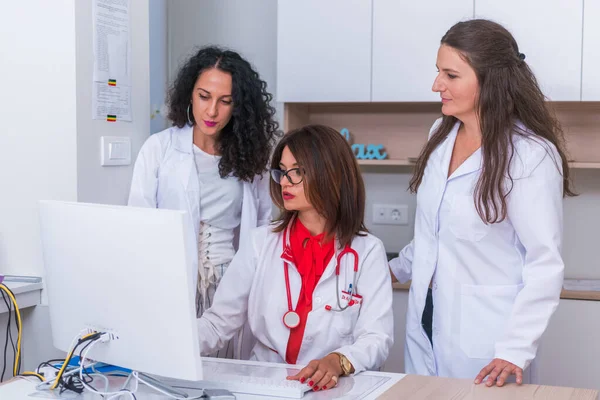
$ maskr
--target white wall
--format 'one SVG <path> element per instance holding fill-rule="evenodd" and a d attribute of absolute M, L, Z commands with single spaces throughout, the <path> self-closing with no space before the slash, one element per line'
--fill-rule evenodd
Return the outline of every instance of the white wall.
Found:
<path fill-rule="evenodd" d="M 0 17 L 0 74 L 4 77 L 0 107 L 3 132 L 0 136 L 0 178 L 3 188 L 0 198 L 0 274 L 43 275 L 38 224 L 37 200 L 46 199 L 122 204 L 126 202 L 132 167 L 100 167 L 100 135 L 129 136 L 132 142 L 133 159 L 150 132 L 149 87 L 148 1 L 131 0 L 132 64 L 132 106 L 133 122 L 109 122 L 92 120 L 91 82 L 92 78 L 92 24 L 91 1 L 69 0 L 21 0 L 4 3 Z M 34 368 L 40 361 L 60 355 L 52 346 L 47 306 L 23 310 L 23 368 Z M 0 328 L 4 332 L 7 319 L 4 313 L 0 318 Z"/>
<path fill-rule="evenodd" d="M 42 198 L 49 199 L 76 200 L 77 194 L 76 90 L 75 7 L 75 0 L 65 0 L 49 3 L 43 0 L 25 0 L 3 4 L 0 26 L 0 51 L 3 55 L 0 64 L 0 75 L 5 77 L 0 102 L 0 114 L 3 132 L 0 136 L 0 178 L 3 188 L 0 198 L 0 274 L 24 274 L 39 275 L 42 271 L 37 210 L 37 201 Z M 49 332 L 47 324 L 41 331 L 28 329 L 35 321 L 28 318 L 29 312 L 23 312 L 24 336 L 23 354 L 26 366 L 38 359 L 28 344 L 36 332 Z M 7 314 L 1 314 L 0 319 L 0 330 L 4 333 L 7 322 Z M 51 357 L 52 347 L 46 344 L 42 353 Z"/>
<path fill-rule="evenodd" d="M 414 229 L 414 218 L 416 207 L 416 196 L 412 194 L 408 191 L 409 182 L 412 176 L 408 167 L 396 168 L 398 167 L 363 167 L 363 176 L 367 193 L 367 200 L 365 214 L 365 222 L 370 232 L 382 240 L 388 253 L 397 253 L 407 244 L 412 240 Z M 407 205 L 409 214 L 408 225 L 401 226 L 393 225 L 375 225 L 372 223 L 373 217 L 373 204 L 392 204 Z"/>
<path fill-rule="evenodd" d="M 131 36 L 132 122 L 123 121 L 111 122 L 92 119 L 92 81 L 93 73 L 92 1 L 76 1 L 76 33 L 77 75 L 76 89 L 77 109 L 77 168 L 78 174 L 77 185 L 78 201 L 113 204 L 126 204 L 133 168 L 133 163 L 142 144 L 150 133 L 150 104 L 149 51 L 149 1 L 131 0 L 130 4 L 131 24 Z M 128 166 L 120 166 L 104 167 L 100 165 L 100 136 L 125 136 L 130 138 L 132 143 L 132 164 Z"/>
<path fill-rule="evenodd" d="M 245 58 L 254 65 L 262 79 L 266 81 L 270 92 L 274 95 L 276 80 L 277 29 L 277 0 L 250 1 L 244 0 L 214 0 L 190 1 L 168 0 L 169 74 L 170 78 L 174 78 L 180 64 L 193 52 L 194 48 L 210 44 L 224 46 L 238 52 Z"/>
<path fill-rule="evenodd" d="M 151 113 L 156 114 L 156 110 L 161 108 L 165 102 L 168 85 L 168 62 L 169 64 L 167 41 L 168 43 L 168 33 L 167 0 L 150 0 L 149 5 L 149 33 L 150 49 L 149 53 L 150 63 L 150 97 Z M 150 122 L 150 129 L 151 133 L 159 132 L 167 127 L 167 122 L 164 114 L 164 106 L 161 113 L 154 116 Z"/>
<path fill-rule="evenodd" d="M 74 30 L 75 0 L 63 0 L 50 3 L 43 0 L 24 0 L 4 3 L 0 15 L 0 50 L 2 57 L 0 64 L 0 76 L 4 76 L 0 101 L 0 114 L 2 122 L 2 132 L 0 136 L 0 180 L 3 189 L 0 198 L 0 273 L 13 274 L 39 274 L 41 270 L 41 261 L 37 215 L 37 200 L 42 198 L 53 199 L 76 200 L 77 186 L 76 99 L 76 60 Z"/>

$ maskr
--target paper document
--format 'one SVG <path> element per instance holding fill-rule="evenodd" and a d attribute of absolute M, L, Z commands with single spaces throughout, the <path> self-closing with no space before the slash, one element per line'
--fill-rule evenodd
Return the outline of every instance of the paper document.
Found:
<path fill-rule="evenodd" d="M 122 121 L 132 121 L 131 104 L 131 53 L 130 20 L 130 0 L 93 0 L 93 40 L 94 64 L 92 97 L 93 101 L 92 108 L 92 118 L 104 120 L 111 122 Z"/>
<path fill-rule="evenodd" d="M 94 0 L 93 15 L 93 39 L 94 67 L 93 80 L 106 83 L 112 80 L 119 86 L 124 85 L 131 86 L 131 52 L 129 0 Z"/>
<path fill-rule="evenodd" d="M 131 110 L 131 88 L 128 86 L 111 86 L 101 82 L 93 82 L 93 119 L 100 119 L 112 122 L 117 121 L 132 121 Z"/>

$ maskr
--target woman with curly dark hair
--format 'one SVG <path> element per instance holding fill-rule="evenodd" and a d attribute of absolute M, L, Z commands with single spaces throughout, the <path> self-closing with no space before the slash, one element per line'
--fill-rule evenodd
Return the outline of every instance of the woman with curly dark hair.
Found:
<path fill-rule="evenodd" d="M 270 198 L 268 177 L 264 177 L 272 147 L 279 133 L 278 124 L 274 118 L 275 109 L 271 106 L 272 96 L 266 89 L 266 84 L 250 64 L 236 52 L 211 46 L 202 48 L 182 66 L 169 92 L 169 117 L 174 126 L 150 137 L 143 146 L 136 160 L 128 205 L 183 210 L 190 216 L 196 242 L 192 258 L 197 276 L 196 300 L 198 317 L 210 306 L 217 287 L 235 253 L 238 241 L 245 241 L 250 229 L 269 223 L 272 204 Z M 229 345 L 218 356 L 232 357 L 234 345 Z M 241 339 L 239 337 L 235 357 L 243 357 Z"/>

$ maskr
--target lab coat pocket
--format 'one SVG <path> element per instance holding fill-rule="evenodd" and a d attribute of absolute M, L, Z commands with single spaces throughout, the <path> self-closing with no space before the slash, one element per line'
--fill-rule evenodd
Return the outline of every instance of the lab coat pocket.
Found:
<path fill-rule="evenodd" d="M 340 337 L 344 338 L 353 337 L 354 332 L 360 309 L 360 304 L 355 304 L 340 312 L 334 311 L 329 311 L 335 313 L 333 321 L 335 331 L 336 330 Z"/>
<path fill-rule="evenodd" d="M 478 359 L 491 359 L 494 355 L 496 341 L 502 336 L 516 297 L 524 285 L 471 285 L 463 284 L 461 287 L 460 332 L 459 344 L 461 349 L 469 358 Z"/>
<path fill-rule="evenodd" d="M 491 225 L 484 222 L 479 215 L 476 208 L 473 195 L 456 195 L 453 201 L 450 216 L 449 226 L 452 233 L 459 239 L 470 241 L 480 241 L 487 235 L 491 227 Z"/>

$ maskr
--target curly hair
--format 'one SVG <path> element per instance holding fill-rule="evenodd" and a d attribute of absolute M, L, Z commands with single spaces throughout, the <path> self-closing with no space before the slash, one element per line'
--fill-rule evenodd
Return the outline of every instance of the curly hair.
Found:
<path fill-rule="evenodd" d="M 180 69 L 168 93 L 169 118 L 176 127 L 183 128 L 188 122 L 187 109 L 189 105 L 195 83 L 203 71 L 214 68 L 230 74 L 232 78 L 232 87 L 233 109 L 231 119 L 218 136 L 215 146 L 221 157 L 219 164 L 219 173 L 221 177 L 232 175 L 243 181 L 251 182 L 255 176 L 260 175 L 266 170 L 272 148 L 276 140 L 281 135 L 278 122 L 274 119 L 275 109 L 271 104 L 273 97 L 267 90 L 267 85 L 251 65 L 236 52 L 214 46 L 208 46 L 199 49 Z M 191 115 L 191 123 L 196 124 Z"/>

